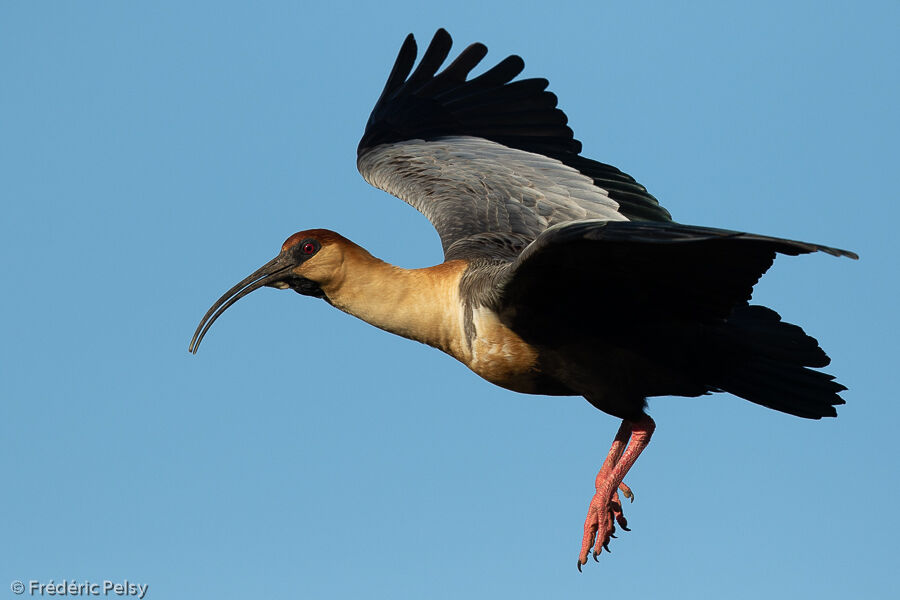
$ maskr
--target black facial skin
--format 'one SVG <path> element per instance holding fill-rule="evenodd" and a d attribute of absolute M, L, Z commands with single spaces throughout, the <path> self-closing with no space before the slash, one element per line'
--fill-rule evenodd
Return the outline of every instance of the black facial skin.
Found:
<path fill-rule="evenodd" d="M 324 299 L 325 295 L 318 283 L 291 273 L 277 283 L 284 283 L 296 292 L 300 294 Z M 307 238 L 294 245 L 288 252 L 296 266 L 301 264 L 316 254 L 321 249 L 321 244 L 316 240 L 311 238 Z"/>
<path fill-rule="evenodd" d="M 327 299 L 319 284 L 308 279 L 292 274 L 281 280 L 293 290 L 299 294 L 325 299 Z"/>
<path fill-rule="evenodd" d="M 317 253 L 321 248 L 319 241 L 311 238 L 307 238 L 290 247 L 289 252 L 298 265 Z"/>

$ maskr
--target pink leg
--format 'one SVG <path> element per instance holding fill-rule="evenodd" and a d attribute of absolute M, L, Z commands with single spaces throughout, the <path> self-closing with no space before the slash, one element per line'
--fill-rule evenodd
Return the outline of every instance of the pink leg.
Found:
<path fill-rule="evenodd" d="M 587 556 L 592 546 L 594 559 L 608 544 L 615 531 L 614 523 L 618 522 L 623 529 L 627 530 L 627 523 L 622 512 L 617 489 L 621 489 L 626 498 L 633 499 L 633 494 L 628 486 L 622 480 L 649 442 L 655 427 L 655 422 L 647 415 L 636 421 L 623 421 L 619 429 L 609 452 L 595 480 L 596 492 L 590 504 L 585 524 L 582 546 L 578 561 L 578 569 L 587 562 Z"/>

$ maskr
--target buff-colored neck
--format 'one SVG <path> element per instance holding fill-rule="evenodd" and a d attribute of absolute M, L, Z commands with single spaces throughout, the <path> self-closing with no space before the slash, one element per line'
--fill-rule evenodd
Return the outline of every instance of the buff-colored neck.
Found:
<path fill-rule="evenodd" d="M 466 265 L 463 261 L 453 261 L 425 269 L 404 269 L 379 260 L 356 245 L 345 248 L 340 267 L 322 288 L 331 303 L 337 308 L 386 331 L 433 346 L 458 357 L 464 352 L 462 313 L 459 297 L 459 282 Z"/>

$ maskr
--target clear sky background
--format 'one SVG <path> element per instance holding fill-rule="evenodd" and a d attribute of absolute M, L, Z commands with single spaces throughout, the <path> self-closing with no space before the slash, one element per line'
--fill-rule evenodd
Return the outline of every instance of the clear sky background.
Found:
<path fill-rule="evenodd" d="M 9 581 L 122 580 L 150 584 L 148 598 L 725 598 L 886 598 L 896 594 L 898 463 L 897 457 L 898 195 L 900 4 L 893 2 L 610 3 L 426 2 L 4 2 L 0 3 L 0 240 L 4 286 L 0 302 L 0 598 L 13 598 Z M 614 541 L 611 553 L 579 574 L 574 567 L 593 480 L 619 423 L 578 398 L 524 396 L 493 387 L 439 352 L 370 327 L 316 300 L 266 288 L 243 300 L 218 321 L 196 357 L 186 349 L 199 318 L 223 291 L 276 254 L 288 234 L 315 226 L 335 229 L 385 260 L 410 268 L 441 262 L 439 238 L 421 214 L 363 181 L 355 169 L 355 147 L 405 34 L 415 32 L 423 49 L 438 26 L 450 30 L 458 50 L 476 40 L 489 45 L 488 66 L 515 52 L 526 58 L 526 76 L 547 76 L 588 156 L 617 165 L 649 188 L 679 221 L 807 240 L 858 251 L 860 262 L 820 255 L 779 259 L 754 296 L 818 338 L 834 361 L 828 369 L 850 388 L 838 420 L 804 421 L 725 395 L 650 400 L 658 431 L 628 480 L 638 497 L 626 510 L 633 530 Z"/>

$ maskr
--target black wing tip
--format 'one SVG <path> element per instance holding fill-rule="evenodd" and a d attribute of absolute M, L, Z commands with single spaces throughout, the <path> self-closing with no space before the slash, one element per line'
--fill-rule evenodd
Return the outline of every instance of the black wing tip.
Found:
<path fill-rule="evenodd" d="M 452 43 L 452 37 L 446 29 L 440 26 L 435 32 L 432 38 L 432 43 L 438 39 L 445 40 L 450 43 Z M 415 35 L 413 32 L 409 32 L 404 40 L 404 44 L 412 43 L 415 44 Z"/>
<path fill-rule="evenodd" d="M 373 109 L 358 148 L 358 157 L 374 146 L 411 139 L 434 139 L 445 136 L 464 135 L 488 139 L 512 147 L 553 157 L 557 154 L 577 155 L 581 147 L 568 127 L 535 134 L 534 122 L 509 120 L 498 125 L 497 120 L 505 116 L 520 114 L 526 120 L 530 111 L 563 115 L 562 122 L 568 121 L 557 106 L 556 97 L 545 89 L 550 83 L 544 78 L 513 80 L 525 69 L 525 61 L 519 55 L 509 55 L 479 75 L 469 78 L 469 74 L 484 58 L 488 51 L 486 44 L 476 42 L 464 48 L 456 58 L 444 67 L 452 46 L 452 38 L 445 28 L 438 28 L 421 57 L 417 57 L 415 35 L 411 33 L 406 36 L 384 89 Z"/>
<path fill-rule="evenodd" d="M 792 240 L 780 240 L 774 237 L 777 241 L 789 243 L 791 248 L 778 248 L 777 251 L 783 254 L 794 255 L 821 252 L 838 258 L 843 257 L 853 260 L 859 260 L 858 254 L 852 251 L 842 249 L 819 244 L 803 242 Z"/>
<path fill-rule="evenodd" d="M 859 256 L 856 252 L 846 250 L 833 248 L 832 250 L 836 252 L 835 256 L 844 257 L 854 260 L 859 260 Z"/>

